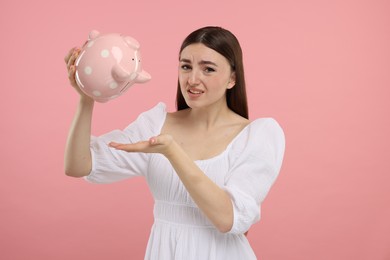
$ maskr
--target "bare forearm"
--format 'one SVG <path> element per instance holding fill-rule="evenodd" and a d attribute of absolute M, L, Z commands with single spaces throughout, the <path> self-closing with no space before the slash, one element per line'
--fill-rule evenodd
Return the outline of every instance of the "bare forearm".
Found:
<path fill-rule="evenodd" d="M 80 177 L 88 175 L 92 167 L 92 163 L 90 149 L 91 124 L 93 108 L 94 104 L 93 100 L 89 99 L 85 99 L 81 97 L 79 104 L 70 129 L 66 146 L 65 155 L 65 173 L 69 176 L 76 177 Z"/>
<path fill-rule="evenodd" d="M 199 168 L 182 150 L 177 144 L 174 144 L 171 152 L 166 156 L 171 163 L 178 175 L 184 185 L 194 201 L 202 211 L 217 228 L 222 232 L 228 232 L 233 224 L 233 209 L 231 200 L 228 194 L 204 174 Z"/>

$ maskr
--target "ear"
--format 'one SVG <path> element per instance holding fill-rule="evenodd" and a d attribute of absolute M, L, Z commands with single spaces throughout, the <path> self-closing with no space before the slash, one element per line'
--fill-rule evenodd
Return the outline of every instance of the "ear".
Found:
<path fill-rule="evenodd" d="M 140 46 L 139 42 L 135 39 L 129 36 L 124 36 L 124 39 L 127 44 L 131 47 L 137 50 L 138 48 L 139 50 Z"/>
<path fill-rule="evenodd" d="M 89 34 L 89 40 L 95 39 L 96 38 L 99 36 L 100 32 L 96 30 L 92 30 Z"/>
<path fill-rule="evenodd" d="M 232 72 L 227 86 L 227 89 L 230 89 L 234 87 L 236 83 L 236 76 L 235 72 Z"/>

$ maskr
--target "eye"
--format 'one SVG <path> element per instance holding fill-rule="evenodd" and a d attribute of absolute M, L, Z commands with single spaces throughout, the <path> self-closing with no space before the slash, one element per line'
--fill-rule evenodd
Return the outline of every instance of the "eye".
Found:
<path fill-rule="evenodd" d="M 205 70 L 205 72 L 210 73 L 211 72 L 215 72 L 215 69 L 210 67 L 206 67 Z"/>
<path fill-rule="evenodd" d="M 136 59 L 132 58 L 132 62 L 133 61 Z"/>
<path fill-rule="evenodd" d="M 188 65 L 185 64 L 181 66 L 181 69 L 186 71 L 191 69 L 192 68 Z"/>

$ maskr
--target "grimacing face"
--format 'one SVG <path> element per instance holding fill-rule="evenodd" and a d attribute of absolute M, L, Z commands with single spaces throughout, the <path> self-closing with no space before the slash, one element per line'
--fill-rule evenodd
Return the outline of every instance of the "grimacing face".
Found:
<path fill-rule="evenodd" d="M 232 71 L 229 63 L 225 57 L 217 52 L 201 43 L 197 43 L 186 46 L 182 51 L 180 55 L 179 66 L 179 82 L 182 94 L 188 106 L 192 108 L 208 106 L 222 102 L 226 102 L 226 90 L 232 88 L 235 84 L 235 75 Z"/>

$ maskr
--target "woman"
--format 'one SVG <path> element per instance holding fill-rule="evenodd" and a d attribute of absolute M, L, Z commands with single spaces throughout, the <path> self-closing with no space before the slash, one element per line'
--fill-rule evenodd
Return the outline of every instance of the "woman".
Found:
<path fill-rule="evenodd" d="M 84 177 L 89 181 L 97 183 L 108 183 L 136 176 L 145 177 L 155 199 L 154 212 L 155 221 L 153 225 L 144 259 L 257 259 L 244 234 L 260 217 L 260 205 L 278 175 L 282 162 L 284 151 L 284 134 L 277 122 L 271 118 L 262 118 L 249 122 L 248 116 L 241 46 L 235 36 L 230 32 L 219 27 L 205 27 L 192 32 L 184 41 L 179 52 L 179 74 L 177 96 L 178 111 L 170 113 L 166 112 L 165 105 L 160 103 L 150 110 L 143 113 L 123 131 L 116 130 L 99 137 L 91 139 L 91 120 L 94 101 L 82 93 L 78 88 L 74 79 L 75 68 L 74 63 L 80 50 L 72 49 L 65 59 L 67 63 L 70 82 L 80 94 L 80 102 L 69 135 L 65 157 L 65 170 L 67 175 L 75 177 Z"/>

